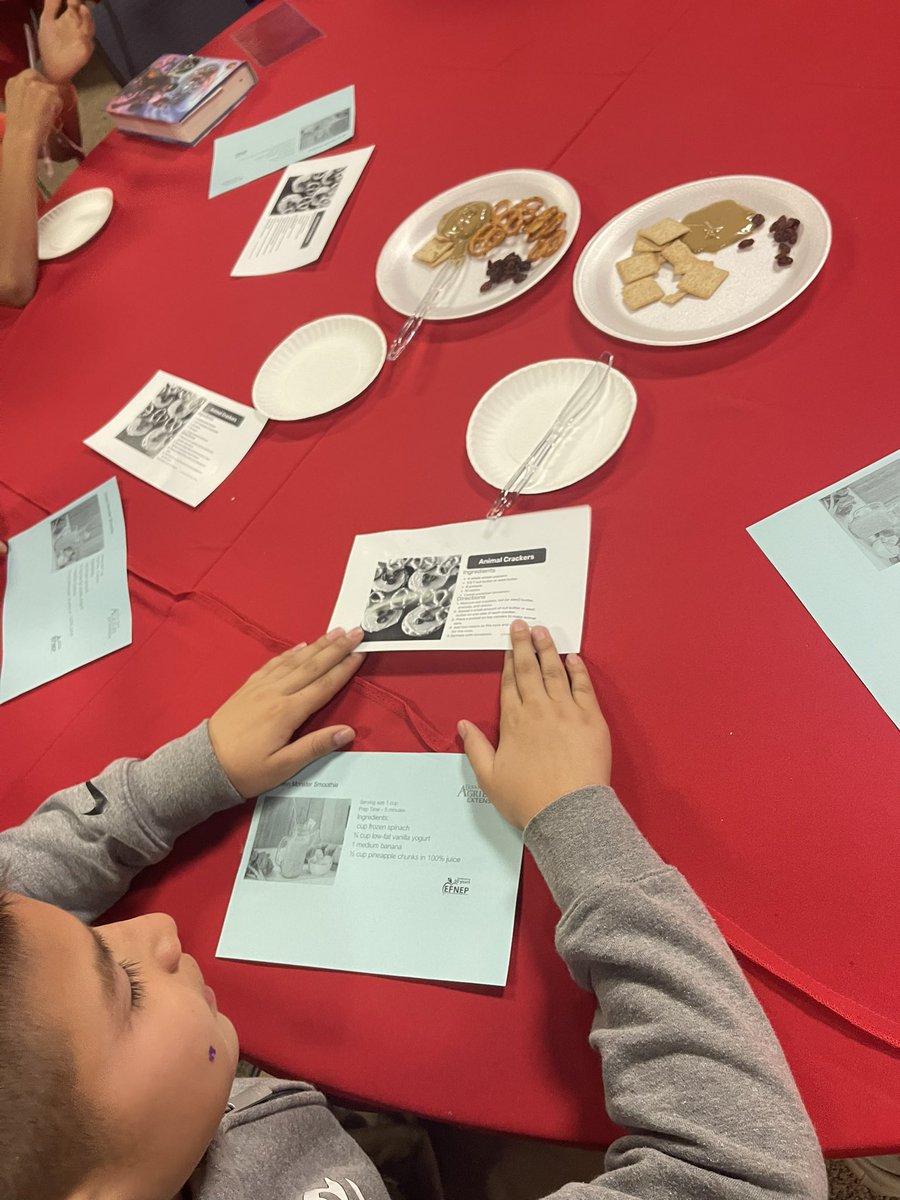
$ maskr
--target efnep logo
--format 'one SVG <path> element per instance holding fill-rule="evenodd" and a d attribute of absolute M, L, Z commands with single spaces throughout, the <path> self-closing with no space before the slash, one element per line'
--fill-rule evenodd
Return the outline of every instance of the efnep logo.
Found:
<path fill-rule="evenodd" d="M 471 879 L 463 877 L 448 877 L 442 888 L 443 894 L 466 895 L 470 890 Z"/>

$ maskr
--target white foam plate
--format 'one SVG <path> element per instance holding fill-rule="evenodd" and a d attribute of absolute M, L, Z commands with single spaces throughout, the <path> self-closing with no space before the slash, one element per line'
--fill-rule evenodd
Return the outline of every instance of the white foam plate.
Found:
<path fill-rule="evenodd" d="M 557 253 L 534 264 L 523 283 L 504 282 L 484 294 L 479 291 L 486 278 L 487 260 L 514 251 L 525 257 L 525 237 L 510 238 L 491 255 L 476 259 L 467 255 L 462 267 L 435 309 L 428 314 L 428 320 L 452 320 L 473 316 L 508 303 L 537 285 L 559 263 L 571 244 L 579 224 L 581 208 L 578 194 L 567 181 L 549 172 L 529 169 L 516 169 L 491 173 L 464 182 L 431 199 L 405 219 L 391 235 L 381 250 L 376 267 L 376 285 L 383 299 L 396 310 L 408 316 L 413 314 L 434 276 L 433 269 L 413 258 L 414 253 L 436 233 L 438 221 L 448 211 L 466 202 L 481 200 L 494 204 L 503 199 L 515 201 L 538 195 L 567 213 L 565 242 Z"/>
<path fill-rule="evenodd" d="M 577 305 L 589 322 L 614 337 L 645 345 L 676 346 L 708 342 L 742 331 L 776 314 L 805 290 L 821 270 L 831 246 L 831 223 L 823 206 L 812 194 L 789 182 L 761 176 L 737 175 L 698 180 L 653 195 L 613 218 L 591 238 L 578 260 L 572 284 Z M 734 244 L 713 255 L 702 254 L 731 273 L 709 301 L 688 296 L 672 307 L 658 302 L 630 314 L 621 300 L 622 286 L 614 263 L 629 256 L 637 231 L 667 216 L 677 219 L 721 199 L 733 199 L 764 214 L 767 221 L 754 236 L 755 246 L 740 252 Z M 767 228 L 780 214 L 800 218 L 800 236 L 792 251 L 793 265 L 782 268 L 775 264 L 776 245 Z M 674 291 L 675 279 L 668 265 L 664 265 L 657 278 L 665 291 Z"/>
<path fill-rule="evenodd" d="M 38 222 L 38 256 L 41 261 L 51 260 L 68 254 L 81 247 L 98 233 L 108 220 L 113 206 L 113 192 L 110 188 L 100 187 L 82 192 L 64 201 L 43 215 Z"/>
<path fill-rule="evenodd" d="M 481 479 L 501 490 L 556 418 L 594 363 L 589 359 L 556 359 L 535 363 L 513 372 L 491 387 L 476 405 L 467 427 L 466 444 L 469 460 Z M 623 374 L 612 368 L 594 410 L 584 418 L 580 427 L 564 439 L 525 490 L 525 494 L 540 494 L 564 488 L 588 476 L 612 457 L 627 435 L 637 403 L 635 388 Z"/>
<path fill-rule="evenodd" d="M 309 323 L 297 329 L 273 350 L 259 370 L 252 387 L 252 403 L 263 415 L 274 420 L 299 420 L 326 413 L 347 403 L 362 392 L 378 376 L 386 356 L 386 340 L 380 328 L 369 319 L 353 314 L 335 314 Z"/>

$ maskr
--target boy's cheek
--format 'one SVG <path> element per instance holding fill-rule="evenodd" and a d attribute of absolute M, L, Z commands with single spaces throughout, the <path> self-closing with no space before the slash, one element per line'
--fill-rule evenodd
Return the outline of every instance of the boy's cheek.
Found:
<path fill-rule="evenodd" d="M 236 1069 L 239 1057 L 239 1041 L 237 1033 L 233 1024 L 228 1017 L 219 1012 L 217 1020 L 223 1034 L 220 1039 L 221 1046 L 217 1045 L 213 1048 L 216 1052 L 214 1057 L 216 1061 L 222 1060 L 231 1072 L 233 1074 Z"/>

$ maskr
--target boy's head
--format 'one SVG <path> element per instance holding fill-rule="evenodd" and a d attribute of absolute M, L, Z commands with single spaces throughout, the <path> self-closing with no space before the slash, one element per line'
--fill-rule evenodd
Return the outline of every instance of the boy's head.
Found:
<path fill-rule="evenodd" d="M 237 1037 L 230 1021 L 219 1013 L 194 959 L 182 953 L 174 921 L 158 913 L 93 929 L 54 906 L 7 893 L 0 900 L 0 1200 L 114 1200 L 172 1200 L 202 1156 L 225 1109 L 238 1055 Z"/>

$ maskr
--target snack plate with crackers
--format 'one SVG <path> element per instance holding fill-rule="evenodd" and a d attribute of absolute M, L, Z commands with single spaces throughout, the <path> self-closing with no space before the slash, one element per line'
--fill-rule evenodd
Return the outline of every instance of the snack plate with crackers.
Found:
<path fill-rule="evenodd" d="M 746 175 L 718 177 L 694 181 L 653 195 L 614 217 L 589 240 L 576 265 L 573 282 L 576 304 L 589 322 L 614 337 L 643 345 L 668 346 L 690 345 L 716 340 L 747 329 L 780 311 L 809 286 L 823 266 L 831 245 L 831 224 L 826 210 L 813 195 L 792 183 L 772 178 Z M 685 216 L 727 200 L 738 202 L 757 220 L 735 235 L 734 241 L 712 251 L 698 250 L 695 256 L 684 249 L 678 236 Z M 777 241 L 783 227 L 770 228 L 786 215 L 794 224 L 790 256 L 780 255 Z"/>
<path fill-rule="evenodd" d="M 558 247 L 546 256 L 532 261 L 525 277 L 507 279 L 485 290 L 487 263 L 515 252 L 524 258 L 530 250 L 525 233 L 510 237 L 479 257 L 467 254 L 459 271 L 428 316 L 428 320 L 453 320 L 474 316 L 507 303 L 534 287 L 559 263 L 573 241 L 580 219 L 580 202 L 577 194 L 568 182 L 552 173 L 529 169 L 514 169 L 487 174 L 461 183 L 426 202 L 403 221 L 383 245 L 376 267 L 376 284 L 383 299 L 394 309 L 408 316 L 413 314 L 434 276 L 433 268 L 414 256 L 434 238 L 441 218 L 458 206 L 483 200 L 491 205 L 511 205 L 540 197 L 546 210 L 554 207 L 565 215 Z"/>

